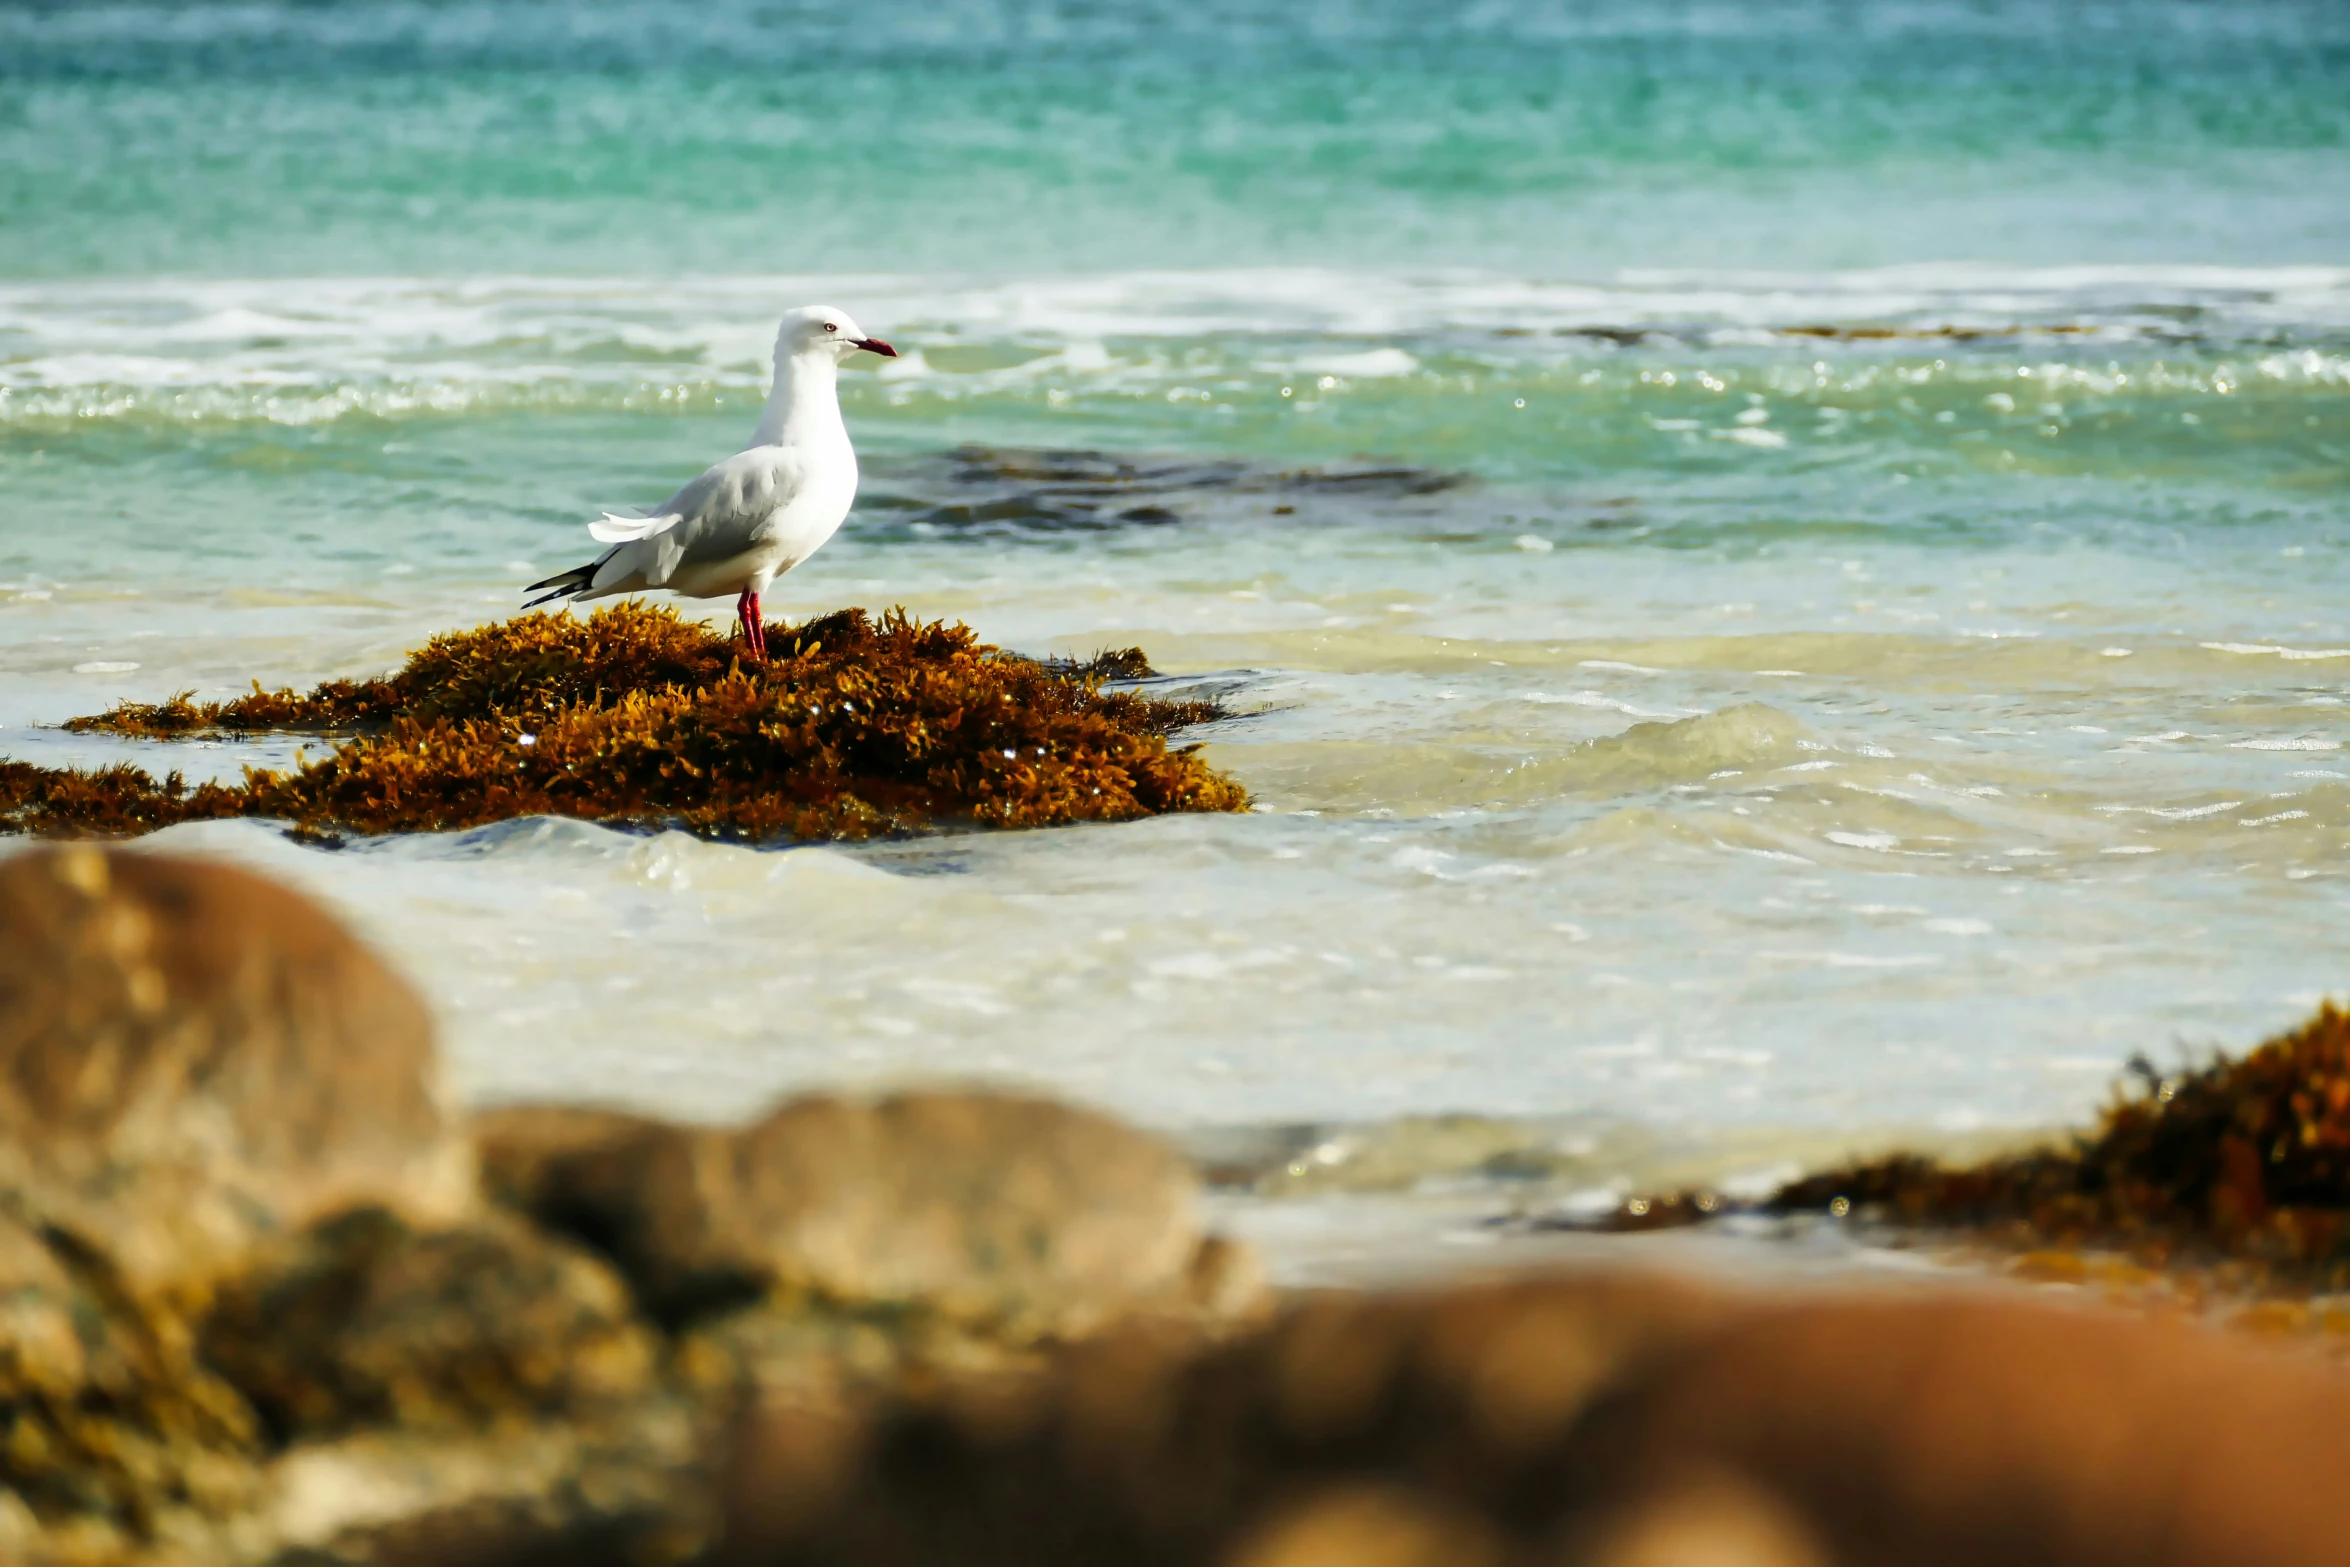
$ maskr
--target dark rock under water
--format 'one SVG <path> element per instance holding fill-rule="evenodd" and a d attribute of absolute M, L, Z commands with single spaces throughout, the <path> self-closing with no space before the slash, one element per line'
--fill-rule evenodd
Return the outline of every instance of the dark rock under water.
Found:
<path fill-rule="evenodd" d="M 1308 525 L 1321 507 L 1341 506 L 1358 519 L 1368 510 L 1422 516 L 1426 498 L 1461 491 L 1475 482 L 1463 473 L 1369 461 L 1295 470 L 1241 459 L 1111 453 L 1080 449 L 1006 449 L 966 444 L 944 453 L 876 461 L 874 481 L 860 503 L 870 510 L 953 533 L 991 536 L 1107 530 L 1243 518 L 1268 520 L 1286 516 Z"/>

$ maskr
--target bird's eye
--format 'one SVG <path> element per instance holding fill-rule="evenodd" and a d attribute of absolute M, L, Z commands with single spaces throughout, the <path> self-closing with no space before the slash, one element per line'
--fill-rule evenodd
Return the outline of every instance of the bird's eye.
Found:
<path fill-rule="evenodd" d="M 837 332 L 838 329 L 835 323 L 827 321 L 823 325 L 823 329 L 829 333 Z"/>

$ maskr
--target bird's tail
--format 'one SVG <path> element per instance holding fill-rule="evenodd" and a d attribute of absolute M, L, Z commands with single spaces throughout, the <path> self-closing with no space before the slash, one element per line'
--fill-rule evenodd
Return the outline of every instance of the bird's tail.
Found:
<path fill-rule="evenodd" d="M 549 602 L 574 596 L 592 585 L 596 564 L 590 563 L 558 574 L 527 586 L 524 591 L 528 594 L 550 589 L 539 598 L 527 600 L 522 607 L 527 610 Z"/>
<path fill-rule="evenodd" d="M 682 519 L 682 513 L 668 513 L 650 516 L 634 517 L 605 512 L 597 521 L 588 524 L 589 534 L 598 542 L 613 544 L 636 541 L 655 536 L 674 528 Z"/>

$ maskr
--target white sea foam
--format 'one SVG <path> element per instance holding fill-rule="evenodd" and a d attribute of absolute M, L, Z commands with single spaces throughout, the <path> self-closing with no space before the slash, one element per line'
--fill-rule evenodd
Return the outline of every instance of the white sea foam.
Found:
<path fill-rule="evenodd" d="M 1029 343 L 1066 373 L 1109 373 L 1122 367 L 1117 342 L 1247 336 L 1327 341 L 1289 361 L 1301 373 L 1379 379 L 1421 369 L 1420 341 L 1443 338 L 1453 351 L 1503 332 L 1543 338 L 1586 331 L 1769 332 L 1845 323 L 1897 330 L 2030 328 L 2034 323 L 2165 330 L 2182 307 L 2198 311 L 2207 334 L 2350 328 L 2350 267 L 2014 269 L 1932 267 L 1814 275 L 1638 271 L 1592 283 L 1461 272 L 1409 276 L 1302 269 L 1148 272 L 1007 281 L 913 275 L 227 279 L 166 277 L 12 282 L 0 286 L 0 388 L 299 386 L 362 380 L 627 382 L 684 372 L 751 386 L 763 375 L 776 311 L 806 298 L 854 300 L 861 320 L 896 338 Z M 2243 372 L 2282 382 L 2350 382 L 2350 367 L 2337 355 L 2311 350 L 2266 354 Z M 2100 369 L 2057 365 L 2058 373 L 2098 378 Z M 1722 438 L 1764 444 L 1749 425 Z"/>
<path fill-rule="evenodd" d="M 1304 372 L 1335 377 L 1371 379 L 1411 375 L 1421 370 L 1420 362 L 1413 355 L 1400 349 L 1388 347 L 1353 353 L 1313 355 L 1299 360 L 1295 368 Z"/>
<path fill-rule="evenodd" d="M 2334 648 L 2302 649 L 2270 644 L 2253 644 L 2229 642 L 2205 642 L 2198 645 L 2205 649 L 2239 655 L 2274 655 L 2289 661 L 2319 661 L 2350 657 L 2350 649 Z"/>

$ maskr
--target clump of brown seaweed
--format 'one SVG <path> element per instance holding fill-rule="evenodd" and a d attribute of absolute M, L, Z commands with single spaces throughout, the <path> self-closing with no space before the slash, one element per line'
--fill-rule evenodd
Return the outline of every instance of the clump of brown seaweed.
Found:
<path fill-rule="evenodd" d="M 295 731 L 342 737 L 330 754 L 286 772 L 248 769 L 241 785 L 157 779 L 129 764 L 82 771 L 0 760 L 0 832 L 131 835 L 189 820 L 242 816 L 282 819 L 310 831 L 396 832 L 459 829 L 526 815 L 552 814 L 735 839 L 854 838 L 956 822 L 1011 828 L 1247 807 L 1245 791 L 1168 733 L 1221 715 L 1217 706 L 1104 689 L 1104 682 L 1149 672 L 1138 649 L 1082 663 L 1042 663 L 982 644 L 967 627 L 848 609 L 771 633 L 769 662 L 746 664 L 726 637 L 664 608 L 624 601 L 585 620 L 543 612 L 433 639 L 392 676 L 323 683 L 307 693 L 260 690 L 226 703 L 125 704 L 67 727 L 157 739 L 221 732 Z"/>
<path fill-rule="evenodd" d="M 2264 1043 L 2240 1059 L 2218 1056 L 2202 1067 L 2165 1075 L 2142 1058 L 2131 1064 L 2136 1087 L 2116 1097 L 2095 1128 L 2069 1144 L 1954 1169 L 1915 1155 L 1896 1156 L 1808 1176 L 1779 1190 L 1767 1205 L 1778 1210 L 1848 1212 L 1914 1226 L 1960 1227 L 2031 1245 L 2122 1247 L 2160 1261 L 2234 1257 L 2332 1288 L 2350 1282 L 2350 1015 L 2328 1003 L 2303 1026 Z"/>

